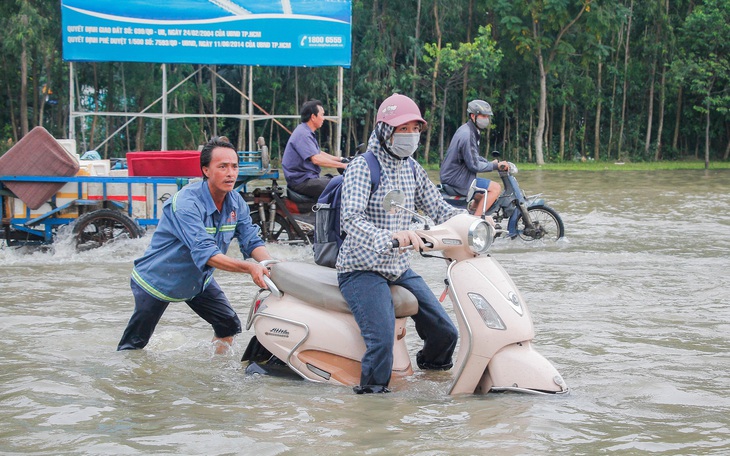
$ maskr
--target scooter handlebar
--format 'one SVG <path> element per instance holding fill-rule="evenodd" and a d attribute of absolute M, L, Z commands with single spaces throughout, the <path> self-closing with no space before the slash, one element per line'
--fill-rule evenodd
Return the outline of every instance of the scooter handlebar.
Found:
<path fill-rule="evenodd" d="M 400 247 L 400 242 L 396 239 L 391 239 L 391 249 L 395 249 Z M 434 244 L 430 242 L 426 242 L 425 241 L 424 246 L 428 248 L 433 248 Z M 409 245 L 409 246 L 404 247 L 404 249 L 413 249 L 413 245 Z"/>

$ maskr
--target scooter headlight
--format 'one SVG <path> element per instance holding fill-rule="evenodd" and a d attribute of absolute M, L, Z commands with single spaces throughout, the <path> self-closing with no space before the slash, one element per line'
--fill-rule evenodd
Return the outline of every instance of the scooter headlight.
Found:
<path fill-rule="evenodd" d="M 467 293 L 470 299 L 488 328 L 499 330 L 505 330 L 506 326 L 497 313 L 484 297 L 476 293 Z"/>
<path fill-rule="evenodd" d="M 468 232 L 468 244 L 470 248 L 474 253 L 479 254 L 485 253 L 491 246 L 494 236 L 494 229 L 485 220 L 478 220 L 471 225 Z"/>

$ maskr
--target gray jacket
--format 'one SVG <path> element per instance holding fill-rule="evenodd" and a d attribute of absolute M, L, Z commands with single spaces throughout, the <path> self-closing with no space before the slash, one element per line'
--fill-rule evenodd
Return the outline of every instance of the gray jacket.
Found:
<path fill-rule="evenodd" d="M 472 121 L 468 121 L 455 132 L 448 149 L 446 156 L 440 168 L 440 181 L 455 188 L 458 192 L 465 196 L 471 183 L 476 177 L 477 173 L 493 171 L 496 166 L 490 161 L 479 155 L 480 131 Z"/>

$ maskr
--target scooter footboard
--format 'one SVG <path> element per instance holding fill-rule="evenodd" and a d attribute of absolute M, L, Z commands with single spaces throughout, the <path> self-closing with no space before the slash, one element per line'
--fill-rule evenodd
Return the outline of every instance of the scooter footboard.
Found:
<path fill-rule="evenodd" d="M 563 394 L 568 392 L 568 388 L 562 377 L 551 363 L 534 349 L 530 341 L 526 341 L 506 346 L 493 356 L 479 385 L 482 391 L 513 391 L 533 393 L 556 394 Z"/>

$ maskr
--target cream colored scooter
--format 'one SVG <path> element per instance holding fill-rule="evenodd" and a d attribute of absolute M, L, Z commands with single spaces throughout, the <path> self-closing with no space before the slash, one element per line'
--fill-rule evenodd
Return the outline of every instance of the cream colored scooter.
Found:
<path fill-rule="evenodd" d="M 460 342 L 448 394 L 478 394 L 493 391 L 511 391 L 551 394 L 568 393 L 568 387 L 553 365 L 533 348 L 534 328 L 530 314 L 520 293 L 504 269 L 487 253 L 495 234 L 491 221 L 464 214 L 454 217 L 443 224 L 416 231 L 428 246 L 421 255 L 448 261 L 447 277 L 448 291 L 458 323 Z M 365 346 L 357 325 L 338 287 L 336 270 L 308 263 L 290 262 L 268 262 L 271 272 L 268 290 L 261 290 L 254 298 L 247 321 L 247 329 L 254 328 L 255 335 L 241 360 L 250 362 L 246 372 L 265 373 L 287 369 L 310 381 L 352 386 L 360 383 L 360 361 L 365 351 Z M 414 296 L 402 287 L 391 287 L 396 314 L 393 374 L 393 381 L 413 373 L 405 338 L 407 317 L 417 313 L 418 305 Z M 384 202 L 386 210 L 409 210 L 402 206 L 402 195 L 397 190 L 389 193 Z M 443 255 L 430 255 L 439 250 Z"/>

